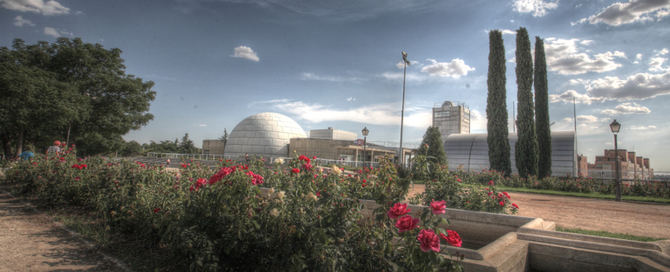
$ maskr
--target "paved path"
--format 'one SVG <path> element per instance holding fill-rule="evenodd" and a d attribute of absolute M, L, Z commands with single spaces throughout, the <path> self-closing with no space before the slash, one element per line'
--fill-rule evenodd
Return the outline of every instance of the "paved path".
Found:
<path fill-rule="evenodd" d="M 578 228 L 590 230 L 602 230 L 617 233 L 625 233 L 633 235 L 661 238 L 670 238 L 670 205 L 633 203 L 634 202 L 618 202 L 607 200 L 535 194 L 517 193 L 510 193 L 512 201 L 520 206 L 519 216 L 538 217 L 548 221 L 554 221 L 558 226 L 570 228 Z M 424 192 L 424 185 L 417 184 L 410 190 L 410 194 Z"/>
<path fill-rule="evenodd" d="M 79 238 L 75 237 L 52 221 L 51 217 L 42 212 L 36 211 L 28 204 L 17 199 L 0 189 L 0 271 L 123 271 L 109 259 L 107 259 L 88 244 Z"/>

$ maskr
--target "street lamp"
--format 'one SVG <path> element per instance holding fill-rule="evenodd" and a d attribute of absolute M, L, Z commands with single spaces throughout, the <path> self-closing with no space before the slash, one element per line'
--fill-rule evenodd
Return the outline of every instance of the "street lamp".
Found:
<path fill-rule="evenodd" d="M 615 160 L 616 190 L 616 201 L 621 201 L 621 181 L 619 165 L 619 156 L 618 151 L 617 134 L 619 133 L 621 126 L 621 124 L 616 121 L 616 119 L 609 125 L 611 129 L 611 130 L 614 135 L 615 156 Z"/>
<path fill-rule="evenodd" d="M 370 131 L 366 128 L 368 127 L 364 127 L 361 132 L 364 137 L 364 148 L 363 157 L 364 165 L 365 167 L 366 153 L 366 139 L 369 132 Z"/>
<path fill-rule="evenodd" d="M 400 165 L 404 167 L 404 159 L 402 147 L 403 139 L 403 133 L 404 117 L 405 95 L 406 68 L 408 64 L 410 66 L 410 62 L 407 58 L 407 52 L 403 51 L 401 52 L 404 66 L 403 73 L 403 92 L 402 99 L 401 120 L 400 140 L 399 149 L 399 155 Z"/>

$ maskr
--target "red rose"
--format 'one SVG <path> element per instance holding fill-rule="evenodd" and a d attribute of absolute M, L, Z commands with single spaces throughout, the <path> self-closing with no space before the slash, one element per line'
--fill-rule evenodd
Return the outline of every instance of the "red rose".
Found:
<path fill-rule="evenodd" d="M 503 192 L 504 195 L 509 199 L 511 199 L 510 195 L 506 192 Z"/>
<path fill-rule="evenodd" d="M 264 183 L 264 178 L 261 176 L 252 172 L 253 171 L 250 171 L 246 173 L 246 175 L 251 177 L 252 179 L 252 184 L 255 185 L 259 185 Z"/>
<path fill-rule="evenodd" d="M 291 172 L 296 174 L 300 173 L 300 169 L 298 168 L 293 168 L 291 171 Z"/>
<path fill-rule="evenodd" d="M 457 247 L 461 247 L 462 245 L 462 240 L 458 233 L 455 231 L 451 230 L 447 230 L 447 234 L 449 234 L 446 236 L 442 233 L 439 235 L 452 246 Z"/>
<path fill-rule="evenodd" d="M 519 206 L 517 204 L 513 203 L 511 204 L 514 208 L 519 209 Z"/>
<path fill-rule="evenodd" d="M 433 230 L 427 230 L 423 229 L 425 230 L 421 230 L 417 237 L 417 239 L 420 243 L 420 247 L 423 252 L 427 252 L 431 250 L 438 252 L 440 251 L 440 244 L 438 235 L 435 234 Z"/>
<path fill-rule="evenodd" d="M 400 233 L 407 231 L 410 231 L 418 227 L 419 218 L 413 218 L 409 215 L 405 215 L 405 216 L 399 218 L 396 223 L 395 225 L 398 229 Z"/>
<path fill-rule="evenodd" d="M 430 205 L 433 214 L 444 214 L 446 211 L 446 201 L 442 200 L 443 201 L 435 201 L 433 200 Z"/>
<path fill-rule="evenodd" d="M 500 206 L 504 206 L 505 205 L 503 201 L 500 201 L 499 204 Z"/>
<path fill-rule="evenodd" d="M 307 162 L 309 163 L 303 164 L 303 167 L 304 169 L 310 171 L 308 170 L 312 170 L 313 166 L 312 167 L 311 163 Z"/>
<path fill-rule="evenodd" d="M 153 213 L 157 213 L 162 209 L 158 208 L 154 208 L 153 211 Z"/>
<path fill-rule="evenodd" d="M 396 219 L 401 216 L 406 214 L 412 210 L 408 209 L 407 208 L 407 204 L 405 203 L 395 203 L 386 214 L 392 219 Z"/>
<path fill-rule="evenodd" d="M 459 178 L 458 177 L 457 182 L 461 182 L 463 181 Z"/>
<path fill-rule="evenodd" d="M 299 160 L 304 161 L 308 164 L 311 162 L 310 158 L 304 155 L 300 155 L 299 158 Z"/>
<path fill-rule="evenodd" d="M 495 184 L 493 180 L 490 180 L 488 184 L 491 186 L 495 186 L 493 185 Z"/>

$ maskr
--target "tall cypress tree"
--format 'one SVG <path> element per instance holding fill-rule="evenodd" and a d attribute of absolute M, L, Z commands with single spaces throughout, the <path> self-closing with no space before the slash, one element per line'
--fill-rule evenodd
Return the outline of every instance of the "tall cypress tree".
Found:
<path fill-rule="evenodd" d="M 446 164 L 447 160 L 443 145 L 443 141 L 441 138 L 441 134 L 438 127 L 430 126 L 426 131 L 423 138 L 421 145 L 417 151 L 417 153 L 421 155 L 425 155 L 429 156 L 429 160 L 441 164 Z"/>
<path fill-rule="evenodd" d="M 533 64 L 531 54 L 529 37 L 526 29 L 522 27 L 517 31 L 516 40 L 516 72 L 518 91 L 517 90 L 518 107 L 517 122 L 518 140 L 515 147 L 516 166 L 521 177 L 527 177 L 530 175 L 537 175 L 538 157 L 538 146 L 535 129 L 533 97 L 532 91 L 533 79 Z"/>
<path fill-rule="evenodd" d="M 545 54 L 543 40 L 536 36 L 535 51 L 535 66 L 534 75 L 535 103 L 535 117 L 537 137 L 538 147 L 538 177 L 541 178 L 551 176 L 551 135 L 549 119 L 548 102 L 548 89 Z"/>
<path fill-rule="evenodd" d="M 506 69 L 505 52 L 501 31 L 494 30 L 489 33 L 490 43 L 489 62 L 487 84 L 488 88 L 487 105 L 486 111 L 487 115 L 487 135 L 489 162 L 491 169 L 500 171 L 507 175 L 511 174 L 510 149 L 508 138 L 508 115 L 506 105 Z"/>

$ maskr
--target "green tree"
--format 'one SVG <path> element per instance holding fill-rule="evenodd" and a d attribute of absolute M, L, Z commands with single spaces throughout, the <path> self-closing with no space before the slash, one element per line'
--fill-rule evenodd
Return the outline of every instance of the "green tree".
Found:
<path fill-rule="evenodd" d="M 442 141 L 440 132 L 438 128 L 430 126 L 426 131 L 423 138 L 421 145 L 417 151 L 418 155 L 426 155 L 428 160 L 440 164 L 446 164 L 447 160 Z"/>
<path fill-rule="evenodd" d="M 536 176 L 538 163 L 538 145 L 536 136 L 534 116 L 534 107 L 532 90 L 533 80 L 533 66 L 529 36 L 526 29 L 522 27 L 517 31 L 516 40 L 516 73 L 518 90 L 517 92 L 518 106 L 517 123 L 518 139 L 515 146 L 515 150 L 516 166 L 521 177 Z"/>
<path fill-rule="evenodd" d="M 551 176 L 551 149 L 551 134 L 549 118 L 548 99 L 548 88 L 545 53 L 543 40 L 536 36 L 535 51 L 534 88 L 535 90 L 535 117 L 538 148 L 538 177 L 542 178 Z"/>
<path fill-rule="evenodd" d="M 224 133 L 222 137 L 221 136 L 219 140 L 223 142 L 223 152 L 225 155 L 225 147 L 227 143 L 228 136 L 227 129 L 224 128 Z"/>
<path fill-rule="evenodd" d="M 199 149 L 194 145 L 193 141 L 189 139 L 189 137 L 188 133 L 184 133 L 186 134 L 183 136 L 180 144 L 178 144 L 180 153 L 188 154 L 199 153 L 198 151 Z"/>
<path fill-rule="evenodd" d="M 20 148 L 27 136 L 31 137 L 30 142 L 40 145 L 47 144 L 55 139 L 66 140 L 67 131 L 70 130 L 70 142 L 77 142 L 79 154 L 107 153 L 120 150 L 124 142 L 121 136 L 133 129 L 138 129 L 154 117 L 148 112 L 150 103 L 155 98 L 155 92 L 151 90 L 153 83 L 126 74 L 120 49 L 105 49 L 99 44 L 84 43 L 81 39 L 59 38 L 56 43 L 40 42 L 33 45 L 26 45 L 20 38 L 14 41 L 12 49 L 0 48 L 3 101 L 0 115 L 15 112 L 20 105 L 32 113 L 13 120 L 4 119 L 0 133 L 3 146 L 12 145 Z M 24 101 L 18 106 L 10 106 L 17 101 Z M 22 73 L 5 73 L 10 70 Z M 25 82 L 22 84 L 11 84 L 15 82 Z M 29 131 L 22 130 L 29 127 Z"/>
<path fill-rule="evenodd" d="M 487 112 L 487 129 L 488 133 L 487 137 L 490 168 L 502 172 L 506 175 L 511 174 L 510 149 L 508 138 L 508 115 L 506 105 L 506 81 L 505 52 L 501 31 L 494 30 L 489 32 L 490 44 L 489 61 L 487 81 L 488 92 L 486 114 Z"/>
<path fill-rule="evenodd" d="M 131 142 L 125 142 L 120 152 L 119 153 L 120 155 L 125 157 L 139 155 L 142 151 L 142 147 L 138 142 L 134 141 L 129 141 Z"/>

